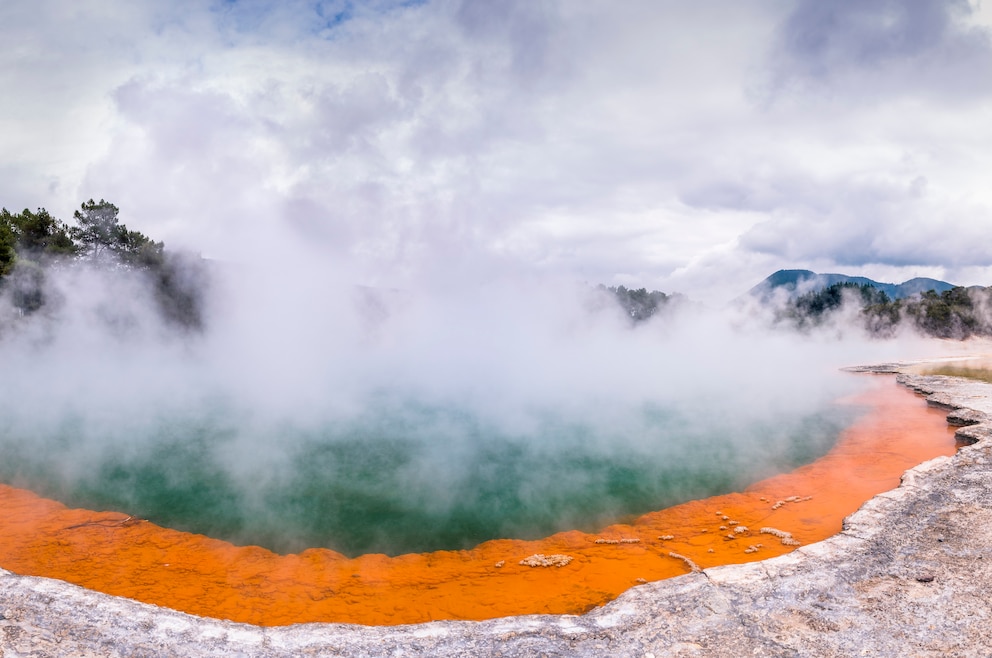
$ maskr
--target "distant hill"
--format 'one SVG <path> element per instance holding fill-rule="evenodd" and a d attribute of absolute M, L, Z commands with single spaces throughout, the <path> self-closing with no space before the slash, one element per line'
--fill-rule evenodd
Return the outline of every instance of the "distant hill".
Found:
<path fill-rule="evenodd" d="M 790 299 L 805 293 L 819 291 L 837 283 L 852 283 L 858 285 L 870 285 L 883 292 L 891 299 L 904 299 L 931 290 L 941 293 L 956 288 L 953 284 L 930 278 L 917 277 L 899 284 L 877 282 L 865 277 L 829 273 L 821 274 L 806 270 L 779 270 L 768 277 L 749 291 L 748 295 L 767 301 L 780 290 L 784 290 Z"/>

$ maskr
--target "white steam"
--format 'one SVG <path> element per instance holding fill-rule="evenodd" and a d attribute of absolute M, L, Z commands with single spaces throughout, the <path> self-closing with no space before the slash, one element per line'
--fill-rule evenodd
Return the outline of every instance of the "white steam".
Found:
<path fill-rule="evenodd" d="M 603 476 L 567 466 L 570 454 L 634 464 L 678 458 L 699 467 L 729 449 L 705 443 L 715 431 L 734 452 L 745 453 L 773 449 L 777 427 L 790 427 L 865 384 L 866 379 L 837 371 L 842 365 L 907 357 L 932 346 L 921 343 L 838 340 L 835 332 L 802 336 L 747 322 L 726 312 L 683 305 L 634 328 L 606 293 L 583 283 L 502 272 L 475 280 L 399 290 L 358 287 L 344 270 L 301 258 L 266 267 L 214 265 L 203 334 L 178 333 L 161 322 L 143 280 L 136 273 L 68 267 L 48 272 L 51 303 L 44 312 L 5 323 L 0 341 L 0 450 L 44 462 L 49 476 L 75 482 L 106 476 L 108 459 L 169 462 L 175 451 L 203 450 L 206 481 L 229 483 L 228 495 L 258 502 L 257 516 L 270 514 L 259 501 L 308 468 L 314 477 L 358 478 L 322 451 L 321 441 L 377 451 L 398 437 L 412 445 L 392 467 L 389 486 L 410 486 L 407 498 L 441 516 L 458 506 L 473 480 L 490 478 L 497 488 L 500 451 L 523 451 L 535 476 L 557 479 L 547 488 L 525 480 L 513 494 L 517 503 L 537 504 L 556 490 L 575 496 L 603 485 Z M 388 546 L 388 538 L 368 539 L 370 547 Z M 699 441 L 701 452 L 686 451 L 686 444 Z M 28 474 L 7 475 L 30 485 Z M 564 512 L 563 524 L 582 521 Z M 197 434 L 209 420 L 211 434 Z M 362 474 L 375 485 L 375 472 Z M 164 472 L 166 480 L 183 474 Z"/>

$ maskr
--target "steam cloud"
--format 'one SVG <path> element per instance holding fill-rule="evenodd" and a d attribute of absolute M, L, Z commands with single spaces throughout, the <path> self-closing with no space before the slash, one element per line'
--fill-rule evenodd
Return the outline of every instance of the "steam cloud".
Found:
<path fill-rule="evenodd" d="M 849 415 L 830 403 L 866 385 L 867 379 L 837 372 L 840 365 L 912 355 L 911 343 L 838 340 L 834 331 L 805 336 L 773 331 L 727 312 L 686 306 L 633 328 L 610 298 L 585 283 L 493 270 L 478 277 L 429 278 L 402 290 L 358 286 L 348 269 L 300 254 L 272 268 L 214 263 L 203 334 L 181 334 L 162 322 L 139 274 L 68 266 L 48 273 L 52 309 L 31 318 L 7 317 L 0 340 L 0 477 L 82 505 L 115 507 L 163 523 L 292 551 L 319 542 L 347 552 L 457 548 L 495 536 L 540 534 L 576 526 L 588 527 L 748 482 L 823 452 Z"/>

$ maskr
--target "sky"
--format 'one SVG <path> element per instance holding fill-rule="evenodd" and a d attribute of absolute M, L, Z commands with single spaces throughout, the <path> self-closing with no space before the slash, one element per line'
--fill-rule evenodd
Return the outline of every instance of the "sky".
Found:
<path fill-rule="evenodd" d="M 84 200 L 105 198 L 119 206 L 123 223 L 173 247 L 234 263 L 306 257 L 334 261 L 358 284 L 401 289 L 483 279 L 509 272 L 679 292 L 709 304 L 731 300 L 779 268 L 860 274 L 891 283 L 926 275 L 964 285 L 992 285 L 992 250 L 985 248 L 992 221 L 992 6 L 979 0 L 698 0 L 694 2 L 566 0 L 215 0 L 5 0 L 0 6 L 0 205 L 12 210 L 43 207 L 66 221 Z"/>

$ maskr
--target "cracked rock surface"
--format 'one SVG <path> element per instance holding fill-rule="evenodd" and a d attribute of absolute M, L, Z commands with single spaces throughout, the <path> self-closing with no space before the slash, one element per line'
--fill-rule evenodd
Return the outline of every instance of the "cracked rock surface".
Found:
<path fill-rule="evenodd" d="M 901 374 L 899 382 L 928 397 L 930 403 L 953 412 L 960 437 L 971 442 L 954 456 L 934 459 L 906 472 L 899 488 L 875 497 L 847 519 L 840 535 L 763 562 L 720 567 L 633 588 L 609 604 L 582 616 L 523 616 L 479 622 L 447 622 L 391 627 L 315 624 L 264 628 L 202 618 L 85 590 L 59 581 L 15 575 L 0 569 L 0 656 L 146 657 L 159 656 L 656 656 L 989 656 L 992 649 L 992 532 L 992 384 L 947 377 Z M 887 364 L 876 372 L 900 372 L 899 365 Z"/>

